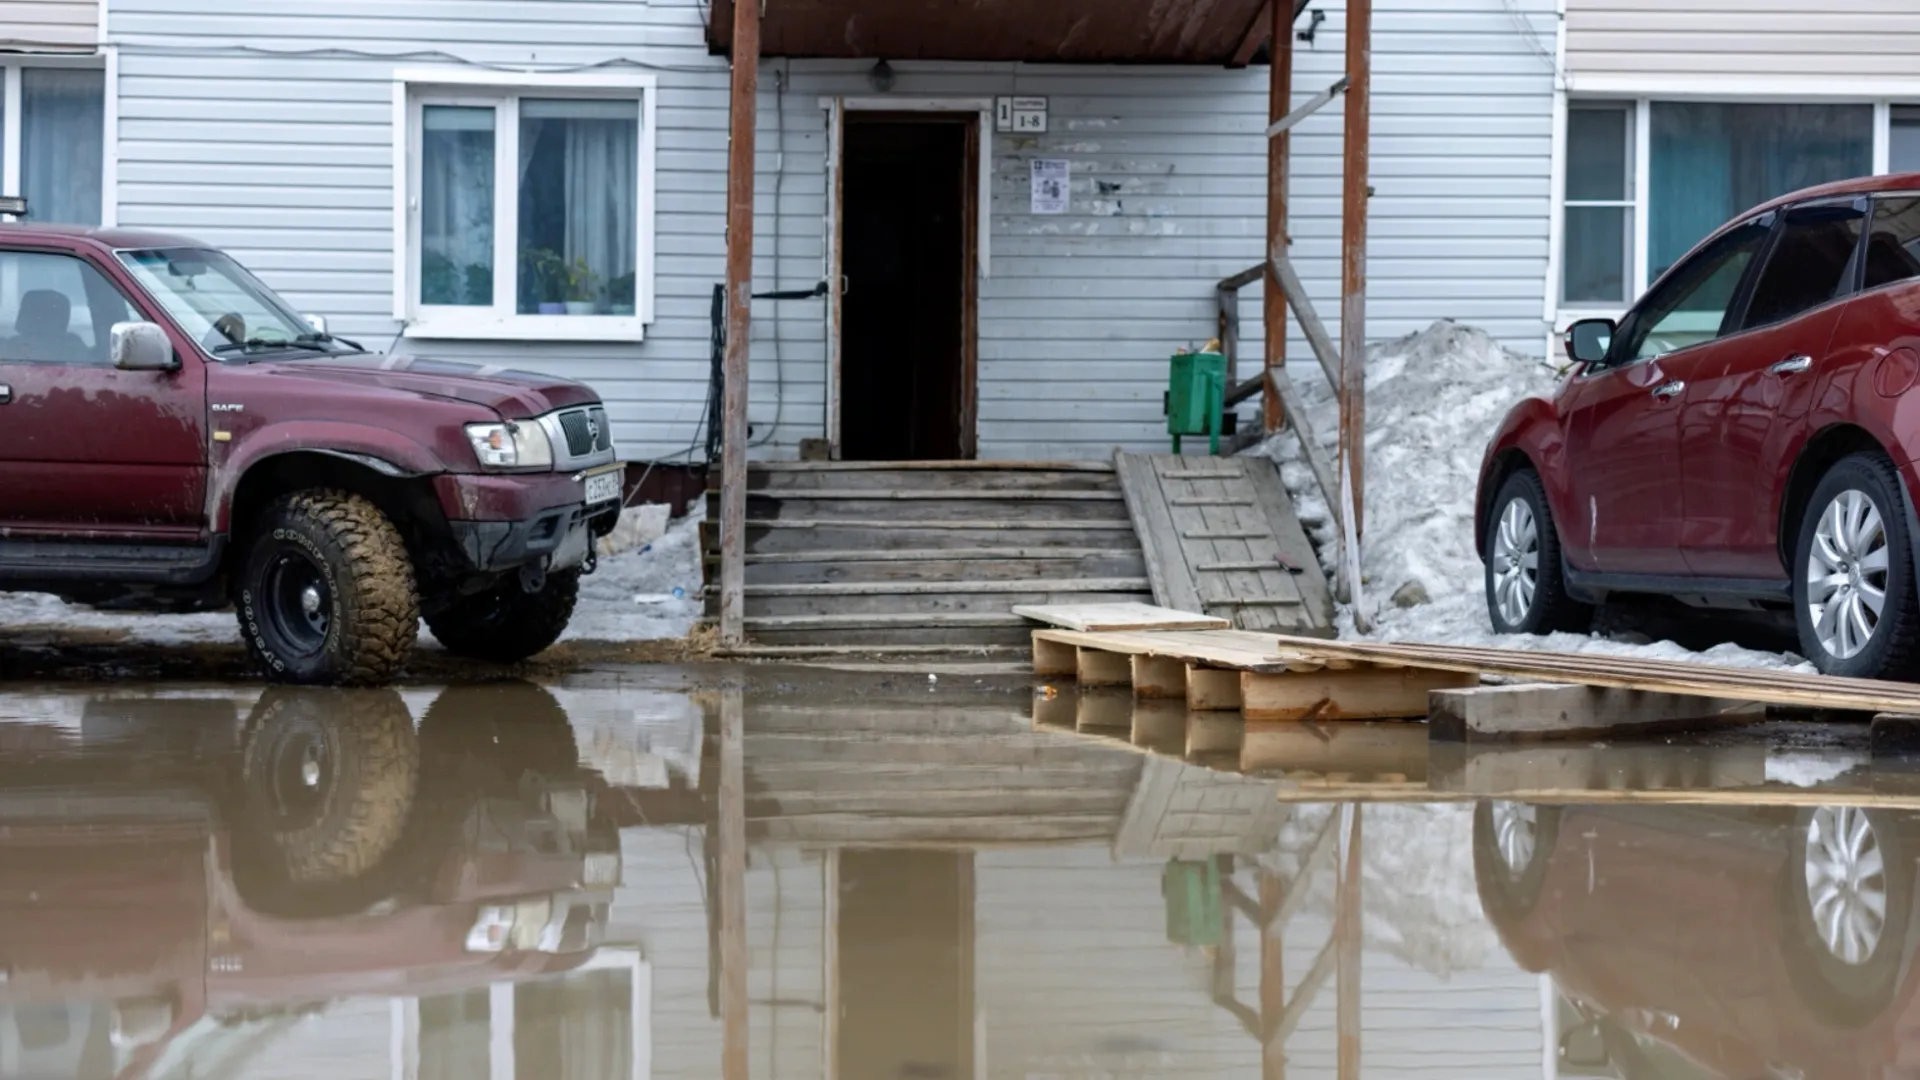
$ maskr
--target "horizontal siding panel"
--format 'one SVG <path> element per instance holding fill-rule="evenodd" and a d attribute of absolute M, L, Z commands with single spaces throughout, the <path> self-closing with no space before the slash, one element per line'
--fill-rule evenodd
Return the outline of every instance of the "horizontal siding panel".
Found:
<path fill-rule="evenodd" d="M 1649 0 L 1567 0 L 1567 68 L 1572 75 L 1682 75 L 1753 74 L 1858 76 L 1881 72 L 1910 74 L 1920 55 L 1920 11 L 1908 0 L 1841 0 L 1813 7 L 1793 0 L 1679 0 L 1670 4 Z"/>
<path fill-rule="evenodd" d="M 10 0 L 0 3 L 0 43 L 71 50 L 92 49 L 99 39 L 99 0 Z"/>

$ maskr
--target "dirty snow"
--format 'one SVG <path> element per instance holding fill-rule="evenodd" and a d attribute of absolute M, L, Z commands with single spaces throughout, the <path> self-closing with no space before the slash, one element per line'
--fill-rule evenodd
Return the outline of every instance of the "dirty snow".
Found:
<path fill-rule="evenodd" d="M 622 553 L 602 556 L 597 571 L 583 580 L 580 600 L 564 640 L 621 642 L 681 638 L 691 631 L 700 613 L 701 574 L 699 529 L 704 503 L 696 502 L 693 513 L 667 526 L 667 506 L 630 508 L 623 516 L 623 527 L 607 538 Z M 100 611 L 41 594 L 0 592 L 0 626 L 13 636 L 32 631 L 97 633 L 132 642 L 166 646 L 239 643 L 239 635 L 231 611 L 163 615 Z M 432 643 L 423 626 L 423 642 Z"/>
<path fill-rule="evenodd" d="M 1866 754 L 1843 754 L 1792 751 L 1768 753 L 1765 763 L 1765 781 L 1805 788 L 1815 787 L 1835 779 L 1856 768 L 1868 766 L 1870 760 Z"/>
<path fill-rule="evenodd" d="M 1642 643 L 1594 635 L 1496 636 L 1485 608 L 1482 567 L 1473 543 L 1474 498 L 1483 451 L 1508 409 L 1525 395 L 1550 393 L 1560 379 L 1557 371 L 1542 360 L 1511 352 L 1481 330 L 1442 319 L 1419 333 L 1373 346 L 1368 355 L 1366 532 L 1362 568 L 1363 598 L 1374 622 L 1373 638 L 1695 660 L 1733 666 L 1811 670 L 1799 657 L 1722 645 L 1700 653 L 1669 642 Z M 1332 575 L 1335 550 L 1332 518 L 1291 433 L 1282 433 L 1252 451 L 1276 459 L 1302 519 Z M 1296 381 L 1317 438 L 1334 459 L 1338 416 L 1329 384 L 1315 371 Z M 1427 601 L 1402 609 L 1391 600 L 1403 591 L 1425 594 Z M 1338 613 L 1342 636 L 1358 637 L 1351 608 Z"/>

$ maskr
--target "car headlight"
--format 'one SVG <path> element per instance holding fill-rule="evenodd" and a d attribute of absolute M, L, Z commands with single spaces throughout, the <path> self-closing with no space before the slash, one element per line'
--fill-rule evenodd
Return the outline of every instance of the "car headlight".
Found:
<path fill-rule="evenodd" d="M 544 429 L 537 423 L 479 423 L 466 425 L 465 431 L 482 466 L 519 468 L 550 467 L 553 463 L 551 443 Z"/>
<path fill-rule="evenodd" d="M 498 953 L 506 949 L 514 922 L 514 909 L 509 906 L 489 906 L 482 909 L 466 940 L 466 951 L 474 953 Z"/>
<path fill-rule="evenodd" d="M 500 953 L 510 948 L 520 951 L 530 951 L 540 947 L 542 936 L 554 912 L 551 898 L 536 898 L 509 905 L 491 905 L 482 908 L 467 937 L 466 950 L 472 953 Z"/>

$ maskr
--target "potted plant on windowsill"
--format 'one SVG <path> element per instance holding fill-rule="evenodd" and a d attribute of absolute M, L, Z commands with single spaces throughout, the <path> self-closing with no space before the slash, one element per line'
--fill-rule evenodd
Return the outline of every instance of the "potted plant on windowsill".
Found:
<path fill-rule="evenodd" d="M 571 316 L 591 315 L 595 313 L 601 278 L 588 265 L 584 258 L 578 258 L 566 266 L 566 298 L 564 304 L 565 313 Z"/>
<path fill-rule="evenodd" d="M 530 280 L 537 313 L 543 315 L 561 315 L 566 313 L 565 297 L 568 289 L 568 267 L 560 255 L 550 249 L 538 248 L 525 252 L 523 272 Z"/>

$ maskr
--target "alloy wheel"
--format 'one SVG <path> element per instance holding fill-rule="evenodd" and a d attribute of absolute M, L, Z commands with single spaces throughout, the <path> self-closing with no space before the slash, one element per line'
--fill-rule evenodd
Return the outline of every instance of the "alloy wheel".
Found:
<path fill-rule="evenodd" d="M 1886 606 L 1890 552 L 1886 525 L 1877 507 L 1866 494 L 1855 489 L 1839 492 L 1818 519 L 1806 569 L 1808 613 L 1821 646 L 1836 659 L 1848 660 L 1862 652 L 1872 640 Z"/>
<path fill-rule="evenodd" d="M 1500 517 L 1494 539 L 1492 562 L 1495 600 L 1502 618 L 1508 626 L 1518 626 L 1526 619 L 1532 608 L 1539 578 L 1540 538 L 1535 515 L 1525 499 L 1515 498 L 1508 502 Z"/>
<path fill-rule="evenodd" d="M 1881 841 L 1868 814 L 1858 807 L 1819 807 L 1807 820 L 1804 850 L 1804 881 L 1812 923 L 1822 944 L 1833 957 L 1849 965 L 1863 965 L 1874 955 L 1888 926 L 1888 881 Z"/>
<path fill-rule="evenodd" d="M 1511 875 L 1518 877 L 1525 872 L 1533 861 L 1537 843 L 1538 817 L 1536 808 L 1530 804 L 1496 801 L 1491 806 L 1495 845 L 1502 861 Z"/>

